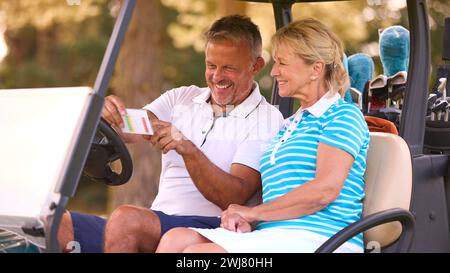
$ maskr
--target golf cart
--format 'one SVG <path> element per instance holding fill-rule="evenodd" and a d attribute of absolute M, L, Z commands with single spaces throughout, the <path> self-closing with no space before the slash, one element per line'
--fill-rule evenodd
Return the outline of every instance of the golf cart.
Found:
<path fill-rule="evenodd" d="M 0 120 L 8 130 L 0 145 L 2 153 L 1 165 L 4 169 L 0 174 L 0 229 L 6 230 L 0 236 L 0 250 L 30 242 L 44 252 L 60 252 L 56 233 L 68 200 L 75 194 L 82 171 L 108 184 L 125 183 L 131 174 L 132 164 L 126 148 L 111 128 L 99 118 L 108 84 L 135 4 L 135 0 L 124 0 L 100 68 L 94 87 L 0 90 Z M 430 43 L 426 0 L 407 0 L 411 37 L 409 70 L 400 124 L 400 136 L 383 133 L 372 133 L 366 173 L 366 198 L 364 202 L 364 217 L 337 234 L 319 248 L 317 252 L 331 252 L 343 243 L 357 234 L 364 232 L 367 248 L 379 249 L 383 252 L 450 252 L 448 187 L 449 156 L 445 154 L 424 154 L 425 119 L 427 110 L 428 86 L 430 59 Z M 296 0 L 248 0 L 248 2 L 264 2 L 273 4 L 276 27 L 280 28 L 292 21 L 291 7 L 298 2 L 314 2 Z M 271 103 L 278 106 L 284 117 L 291 116 L 293 109 L 293 99 L 279 97 L 276 83 L 274 84 Z M 118 159 L 122 162 L 122 171 L 119 175 L 110 170 L 109 163 Z M 45 153 L 46 161 L 41 160 Z"/>

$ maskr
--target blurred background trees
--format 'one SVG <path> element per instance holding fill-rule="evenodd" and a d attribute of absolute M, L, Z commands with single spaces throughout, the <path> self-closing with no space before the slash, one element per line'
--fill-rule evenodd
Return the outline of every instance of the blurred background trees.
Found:
<path fill-rule="evenodd" d="M 137 5 L 119 57 L 108 93 L 123 97 L 128 107 L 138 108 L 151 101 L 166 90 L 177 86 L 194 84 L 204 86 L 204 42 L 202 34 L 214 20 L 224 15 L 237 13 L 250 16 L 255 23 L 259 25 L 263 36 L 264 56 L 268 64 L 257 79 L 265 96 L 269 99 L 272 80 L 270 76 L 270 37 L 275 31 L 272 6 L 268 4 L 247 3 L 231 0 L 137 0 Z M 93 85 L 121 3 L 119 0 L 0 0 L 0 88 L 40 87 Z M 408 28 L 406 0 L 360 0 L 336 2 L 294 4 L 293 18 L 314 17 L 331 27 L 344 40 L 347 56 L 362 51 L 372 56 L 376 65 L 376 74 L 383 73 L 378 55 L 378 30 L 398 23 Z M 160 153 L 149 145 L 130 147 L 135 167 L 132 179 L 128 184 L 112 189 L 83 179 L 75 197 L 70 203 L 68 208 L 91 213 L 106 214 L 119 205 L 125 203 L 149 206 L 157 192 L 160 167 Z M 432 70 L 441 62 L 442 42 L 444 18 L 450 16 L 450 7 L 447 0 L 428 0 L 432 55 Z M 432 73 L 431 82 L 436 76 Z"/>

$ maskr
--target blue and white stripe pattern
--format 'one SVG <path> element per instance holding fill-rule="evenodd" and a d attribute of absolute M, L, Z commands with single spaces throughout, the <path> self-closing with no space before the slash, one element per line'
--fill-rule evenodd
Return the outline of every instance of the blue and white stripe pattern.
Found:
<path fill-rule="evenodd" d="M 342 149 L 351 154 L 355 159 L 344 184 L 341 192 L 337 199 L 322 210 L 310 215 L 299 217 L 295 219 L 270 222 L 262 222 L 257 225 L 257 229 L 274 228 L 303 229 L 330 237 L 350 224 L 360 219 L 362 212 L 362 200 L 364 196 L 364 180 L 363 176 L 366 168 L 366 156 L 369 144 L 369 130 L 362 114 L 357 107 L 342 100 L 337 93 L 333 98 L 329 99 L 322 98 L 313 106 L 297 113 L 298 114 L 286 120 L 286 124 L 268 147 L 261 160 L 261 166 L 263 203 L 269 202 L 287 193 L 293 189 L 315 178 L 317 149 L 320 142 Z M 363 243 L 362 233 L 349 241 L 362 247 Z"/>

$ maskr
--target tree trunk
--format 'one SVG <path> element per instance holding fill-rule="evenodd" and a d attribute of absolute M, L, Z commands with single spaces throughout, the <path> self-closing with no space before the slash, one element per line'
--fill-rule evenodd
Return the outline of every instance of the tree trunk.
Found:
<path fill-rule="evenodd" d="M 161 94 L 163 76 L 162 75 L 162 22 L 160 5 L 158 0 L 138 0 L 119 56 L 112 85 L 115 94 L 123 99 L 127 108 L 139 108 L 152 101 Z M 161 156 L 160 151 L 153 147 L 148 141 L 144 143 L 128 145 L 133 161 L 134 168 L 132 177 L 128 183 L 122 186 L 111 188 L 109 198 L 109 212 L 122 204 L 133 204 L 148 207 L 156 196 L 161 166 L 160 160 Z"/>
<path fill-rule="evenodd" d="M 219 3 L 218 8 L 219 16 L 221 17 L 223 16 L 236 14 L 245 15 L 246 13 L 246 3 L 244 2 L 225 0 L 220 0 Z"/>

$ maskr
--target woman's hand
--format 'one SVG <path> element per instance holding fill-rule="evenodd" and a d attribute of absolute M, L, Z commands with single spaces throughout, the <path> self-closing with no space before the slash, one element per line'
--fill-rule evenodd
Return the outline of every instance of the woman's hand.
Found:
<path fill-rule="evenodd" d="M 241 233 L 248 232 L 252 232 L 251 222 L 253 222 L 251 215 L 251 208 L 234 204 L 233 204 L 228 207 L 228 209 L 223 212 L 221 216 L 221 227 L 228 230 Z"/>

